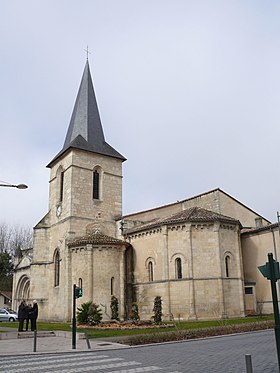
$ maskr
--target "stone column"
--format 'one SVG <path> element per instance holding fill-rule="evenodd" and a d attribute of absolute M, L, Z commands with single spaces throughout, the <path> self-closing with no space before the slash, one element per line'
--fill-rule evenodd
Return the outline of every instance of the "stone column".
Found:
<path fill-rule="evenodd" d="M 68 247 L 67 242 L 65 242 L 65 260 L 66 258 L 65 269 L 66 270 L 65 283 L 67 284 L 66 289 L 65 299 L 67 299 L 68 303 L 66 313 L 67 313 L 66 317 L 69 322 L 71 320 L 72 310 L 72 300 L 73 302 L 72 295 L 72 291 L 73 287 L 72 280 L 72 257 L 73 253 L 71 248 Z M 62 282 L 62 278 L 60 278 L 60 282 Z M 62 271 L 61 270 L 60 277 L 62 273 Z"/>
<path fill-rule="evenodd" d="M 167 292 L 168 311 L 169 319 L 172 320 L 172 313 L 171 298 L 170 279 L 170 275 L 169 270 L 170 272 L 169 265 L 170 265 L 169 261 L 169 257 L 168 238 L 168 227 L 163 225 L 162 230 L 163 237 L 164 257 L 164 261 L 163 259 L 164 266 L 163 270 L 164 278 L 165 282 L 166 280 Z"/>
<path fill-rule="evenodd" d="M 119 301 L 120 319 L 122 320 L 124 319 L 125 311 L 125 305 L 126 307 L 125 300 L 125 251 L 126 249 L 123 245 L 120 249 L 120 265 L 119 269 L 120 277 L 120 297 Z"/>
<path fill-rule="evenodd" d="M 240 311 L 240 315 L 241 317 L 245 316 L 245 304 L 244 281 L 243 264 L 241 246 L 240 233 L 240 229 L 238 225 L 236 225 L 235 229 L 236 235 L 237 233 L 238 249 L 238 258 L 236 258 L 237 262 L 237 268 L 239 287 Z"/>
<path fill-rule="evenodd" d="M 93 300 L 93 245 L 91 244 L 87 244 L 86 246 L 88 261 L 88 289 L 89 299 L 92 300 Z"/>
<path fill-rule="evenodd" d="M 221 297 L 221 307 L 222 305 L 221 314 L 221 318 L 226 318 L 227 314 L 225 302 L 224 279 L 224 271 L 223 273 L 224 265 L 224 259 L 223 254 L 221 249 L 220 236 L 220 222 L 215 222 L 214 225 L 213 230 L 216 234 L 217 240 L 217 246 L 219 251 L 220 263 L 220 278 L 218 281 L 219 288 L 221 293 L 219 297 L 220 299 Z"/>
<path fill-rule="evenodd" d="M 186 233 L 187 241 L 189 248 L 189 254 L 187 257 L 187 259 L 189 263 L 189 292 L 189 318 L 190 320 L 195 319 L 197 319 L 195 303 L 195 288 L 194 279 L 193 262 L 193 258 L 192 237 L 192 228 L 191 224 L 187 224 L 186 229 Z"/>

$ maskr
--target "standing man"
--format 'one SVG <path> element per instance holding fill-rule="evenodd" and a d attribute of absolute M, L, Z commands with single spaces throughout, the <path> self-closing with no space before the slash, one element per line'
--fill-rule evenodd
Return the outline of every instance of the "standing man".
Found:
<path fill-rule="evenodd" d="M 33 300 L 33 306 L 32 308 L 30 317 L 31 321 L 31 331 L 37 330 L 36 321 L 38 317 L 38 305 L 36 300 Z"/>
<path fill-rule="evenodd" d="M 21 332 L 23 331 L 23 326 L 25 318 L 26 320 L 27 310 L 28 308 L 26 304 L 25 300 L 22 300 L 19 306 L 18 312 L 18 316 L 19 324 L 18 331 Z"/>

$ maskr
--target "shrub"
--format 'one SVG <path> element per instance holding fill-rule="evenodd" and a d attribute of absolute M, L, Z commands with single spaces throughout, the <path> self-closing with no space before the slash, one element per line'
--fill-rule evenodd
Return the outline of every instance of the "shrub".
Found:
<path fill-rule="evenodd" d="M 79 324 L 85 324 L 94 325 L 99 323 L 102 319 L 102 312 L 98 305 L 90 301 L 89 302 L 83 303 L 80 308 L 78 308 L 77 316 L 77 320 Z"/>
<path fill-rule="evenodd" d="M 161 332 L 157 333 L 145 334 L 129 337 L 126 343 L 130 345 L 135 345 L 155 343 L 161 343 L 170 341 L 189 340 L 187 339 L 205 338 L 214 336 L 248 332 L 270 329 L 274 328 L 274 322 L 273 320 L 267 321 L 244 324 L 233 324 L 224 326 L 220 326 L 197 329 L 181 330 L 182 331 Z"/>
<path fill-rule="evenodd" d="M 162 301 L 160 296 L 156 296 L 154 300 L 154 306 L 153 310 L 154 314 L 153 318 L 156 323 L 160 323 L 162 320 Z"/>
<path fill-rule="evenodd" d="M 77 309 L 77 320 L 79 324 L 86 324 L 88 320 L 88 314 L 90 306 L 93 303 L 90 301 L 82 304 L 81 303 L 81 307 Z"/>
<path fill-rule="evenodd" d="M 139 314 L 138 306 L 137 303 L 134 302 L 132 305 L 131 312 L 131 319 L 134 321 L 138 321 L 140 319 Z"/>
<path fill-rule="evenodd" d="M 118 311 L 119 306 L 118 303 L 118 299 L 114 296 L 111 297 L 111 302 L 110 306 L 111 310 L 111 319 L 114 320 L 118 320 L 119 316 Z"/>
<path fill-rule="evenodd" d="M 102 312 L 98 305 L 94 304 L 96 303 L 91 303 L 89 308 L 88 315 L 87 323 L 90 325 L 95 325 L 101 322 L 102 318 Z"/>

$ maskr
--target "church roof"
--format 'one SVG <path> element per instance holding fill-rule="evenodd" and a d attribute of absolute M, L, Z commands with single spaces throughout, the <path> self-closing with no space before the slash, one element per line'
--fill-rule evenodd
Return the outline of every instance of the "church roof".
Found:
<path fill-rule="evenodd" d="M 102 232 L 97 231 L 97 232 L 87 234 L 87 235 L 80 237 L 78 237 L 68 242 L 68 246 L 71 247 L 76 247 L 82 245 L 90 244 L 97 245 L 115 245 L 119 246 L 124 245 L 128 246 L 128 243 L 119 239 L 100 233 Z"/>
<path fill-rule="evenodd" d="M 162 218 L 156 219 L 148 223 L 143 224 L 131 229 L 129 229 L 124 233 L 127 234 L 132 233 L 138 231 L 142 231 L 148 229 L 155 228 L 164 225 L 174 224 L 186 222 L 197 222 L 195 223 L 204 222 L 209 222 L 220 221 L 225 223 L 236 224 L 240 224 L 238 220 L 203 208 L 197 207 L 191 207 L 193 208 L 186 209 L 172 215 Z"/>
<path fill-rule="evenodd" d="M 63 154 L 70 149 L 74 148 L 97 153 L 120 159 L 123 161 L 127 160 L 123 156 L 107 143 L 105 139 L 102 126 L 95 94 L 88 61 L 87 59 L 78 93 L 68 129 L 64 144 L 62 149 L 48 165 L 47 167 L 51 167 L 51 164 L 59 158 Z"/>

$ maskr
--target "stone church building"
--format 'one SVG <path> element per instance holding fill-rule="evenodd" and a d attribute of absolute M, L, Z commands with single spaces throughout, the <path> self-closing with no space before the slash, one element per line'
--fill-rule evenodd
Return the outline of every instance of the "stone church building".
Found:
<path fill-rule="evenodd" d="M 47 166 L 50 170 L 49 195 L 49 211 L 34 228 L 33 248 L 24 252 L 22 257 L 16 261 L 13 288 L 13 307 L 17 308 L 21 299 L 38 300 L 41 320 L 70 321 L 72 316 L 73 283 L 83 289 L 83 296 L 77 300 L 77 306 L 91 300 L 100 305 L 105 320 L 110 318 L 110 302 L 112 294 L 118 298 L 120 318 L 129 318 L 132 302 L 138 303 L 140 319 L 151 319 L 153 312 L 153 304 L 155 296 L 161 296 L 164 319 L 200 319 L 230 317 L 237 317 L 259 312 L 272 312 L 269 282 L 258 273 L 257 266 L 266 263 L 268 251 L 277 254 L 279 243 L 278 224 L 272 224 L 266 219 L 219 188 L 175 203 L 128 215 L 122 215 L 122 165 L 126 158 L 106 142 L 99 114 L 88 61 L 87 60 L 63 147 Z"/>

